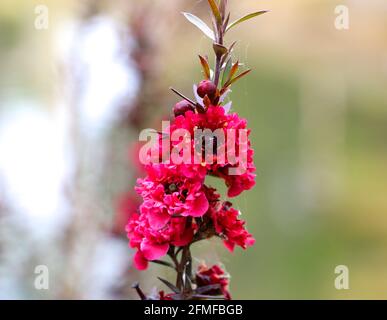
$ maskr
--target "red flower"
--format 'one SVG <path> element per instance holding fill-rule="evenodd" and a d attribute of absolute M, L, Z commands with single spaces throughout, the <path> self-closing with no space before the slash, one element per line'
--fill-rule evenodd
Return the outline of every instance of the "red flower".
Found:
<path fill-rule="evenodd" d="M 157 260 L 166 255 L 171 245 L 178 246 L 184 246 L 192 241 L 195 225 L 186 218 L 184 217 L 177 217 L 171 218 L 169 222 L 161 229 L 154 229 L 150 224 L 145 214 L 133 214 L 126 228 L 129 240 L 129 245 L 138 250 L 135 255 L 134 262 L 137 269 L 142 270 L 146 269 L 148 265 L 148 261 Z"/>
<path fill-rule="evenodd" d="M 195 217 L 203 216 L 207 212 L 209 205 L 203 189 L 203 185 L 206 171 L 201 165 L 175 165 L 155 164 L 146 167 L 148 175 L 145 179 L 138 179 L 137 191 L 142 197 L 144 201 L 140 208 L 140 212 L 147 217 L 151 227 L 155 229 L 161 229 L 169 222 L 172 216 Z"/>
<path fill-rule="evenodd" d="M 219 265 L 215 265 L 210 268 L 208 268 L 205 264 L 201 264 L 198 268 L 196 275 L 196 283 L 199 289 L 208 286 L 214 285 L 218 285 L 218 288 L 212 289 L 202 292 L 202 294 L 214 296 L 223 295 L 225 299 L 230 300 L 231 296 L 228 290 L 229 280 L 229 276 Z"/>
<path fill-rule="evenodd" d="M 220 210 L 216 211 L 212 211 L 212 217 L 214 224 L 216 233 L 224 239 L 224 243 L 226 247 L 232 252 L 234 248 L 236 244 L 244 249 L 255 244 L 255 240 L 249 232 L 244 228 L 245 221 L 238 219 L 240 214 L 238 211 L 231 207 L 231 203 L 227 202 L 222 205 Z"/>
<path fill-rule="evenodd" d="M 225 139 L 231 134 L 235 134 L 235 154 L 231 154 L 231 150 L 224 149 L 218 145 L 214 154 L 215 161 L 212 164 L 203 162 L 208 172 L 224 179 L 228 189 L 228 197 L 234 197 L 246 190 L 250 190 L 255 184 L 255 167 L 253 161 L 254 150 L 251 147 L 251 143 L 248 137 L 251 131 L 247 129 L 247 121 L 239 117 L 236 113 L 232 114 L 227 114 L 222 106 L 210 106 L 205 113 L 195 113 L 191 111 L 187 111 L 184 116 L 182 115 L 175 118 L 170 128 L 171 136 L 175 130 L 184 129 L 188 131 L 193 139 L 195 130 L 199 129 L 203 130 L 208 129 L 214 131 L 218 129 L 223 129 Z M 247 141 L 244 141 L 241 131 L 246 132 L 246 137 Z M 196 153 L 194 142 L 192 145 L 192 154 Z M 202 150 L 198 156 L 202 158 Z M 233 174 L 230 173 L 233 168 Z M 222 153 L 226 150 L 226 154 Z"/>

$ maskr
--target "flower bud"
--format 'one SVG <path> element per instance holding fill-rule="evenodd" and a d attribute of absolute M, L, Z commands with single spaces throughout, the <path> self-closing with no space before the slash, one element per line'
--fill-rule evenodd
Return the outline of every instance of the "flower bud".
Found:
<path fill-rule="evenodd" d="M 197 91 L 198 95 L 202 98 L 203 98 L 207 95 L 212 101 L 215 98 L 216 94 L 217 88 L 214 83 L 208 80 L 204 80 L 199 83 Z"/>
<path fill-rule="evenodd" d="M 184 115 L 186 112 L 191 110 L 192 112 L 194 109 L 194 108 L 188 101 L 184 100 L 183 100 L 179 102 L 174 106 L 173 110 L 175 117 L 179 116 L 180 115 Z"/>

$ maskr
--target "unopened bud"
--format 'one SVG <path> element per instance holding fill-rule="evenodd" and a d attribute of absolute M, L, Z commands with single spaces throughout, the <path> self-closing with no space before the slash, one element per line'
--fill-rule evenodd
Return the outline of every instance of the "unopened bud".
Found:
<path fill-rule="evenodd" d="M 193 111 L 194 109 L 194 108 L 188 101 L 184 100 L 182 100 L 175 105 L 173 109 L 174 114 L 176 117 L 180 115 L 184 115 L 187 111 Z"/>
<path fill-rule="evenodd" d="M 216 94 L 217 88 L 214 83 L 208 80 L 204 80 L 199 83 L 197 91 L 198 95 L 202 98 L 203 98 L 207 95 L 212 101 L 215 98 Z"/>

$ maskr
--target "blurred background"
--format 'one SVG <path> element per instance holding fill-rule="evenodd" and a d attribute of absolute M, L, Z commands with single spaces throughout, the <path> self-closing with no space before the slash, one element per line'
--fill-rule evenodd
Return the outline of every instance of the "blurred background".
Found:
<path fill-rule="evenodd" d="M 136 177 L 142 176 L 136 158 L 138 132 L 144 128 L 160 126 L 160 119 L 169 117 L 176 98 L 167 90 L 171 85 L 192 97 L 192 84 L 202 80 L 197 55 L 210 53 L 210 42 L 181 15 L 181 11 L 191 12 L 208 20 L 207 2 L 203 0 L 29 1 L 1 0 L 0 8 L 0 299 L 130 299 L 137 298 L 130 286 L 137 279 L 147 293 L 160 284 L 155 277 L 165 270 L 152 266 L 146 273 L 134 270 L 124 230 L 127 217 L 140 203 L 133 190 Z M 271 12 L 242 25 L 228 34 L 228 43 L 238 40 L 235 56 L 255 71 L 235 86 L 232 93 L 233 109 L 250 122 L 258 172 L 256 187 L 233 201 L 247 221 L 248 229 L 257 239 L 255 247 L 229 254 L 218 241 L 197 245 L 193 252 L 198 261 L 205 259 L 210 263 L 222 262 L 231 274 L 231 292 L 234 299 L 387 299 L 387 2 L 383 0 L 296 0 L 292 1 L 270 0 L 230 0 L 233 18 L 255 10 L 267 9 Z M 49 271 L 49 290 L 36 290 L 34 284 L 37 265 L 46 265 Z M 349 269 L 349 290 L 337 290 L 334 285 L 337 265 L 346 265 Z M 349 29 L 337 30 L 335 7 L 345 4 L 349 11 Z M 46 15 L 49 23 L 40 19 Z"/>

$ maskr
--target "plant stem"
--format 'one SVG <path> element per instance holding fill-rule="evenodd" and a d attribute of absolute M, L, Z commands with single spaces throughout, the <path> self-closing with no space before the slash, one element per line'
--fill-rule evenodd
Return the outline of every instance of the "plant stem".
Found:
<path fill-rule="evenodd" d="M 177 267 L 177 272 L 176 287 L 180 289 L 180 291 L 183 291 L 184 288 L 183 275 L 185 273 L 186 269 L 187 259 L 190 254 L 190 251 L 189 246 L 185 246 L 182 251 L 181 258 L 180 262 Z"/>
<path fill-rule="evenodd" d="M 141 289 L 138 282 L 137 282 L 133 284 L 132 287 L 133 288 L 137 291 L 137 293 L 139 296 L 141 300 L 147 300 L 146 296 Z"/>
<path fill-rule="evenodd" d="M 219 82 L 221 67 L 220 62 L 221 64 L 221 58 L 218 56 L 217 55 L 216 59 L 215 76 L 214 83 L 217 88 L 219 84 Z"/>
<path fill-rule="evenodd" d="M 220 24 L 217 24 L 216 30 L 215 31 L 217 35 L 216 38 L 216 43 L 220 45 L 224 45 L 224 36 L 223 25 L 225 18 L 225 17 L 222 13 L 222 20 Z M 218 87 L 222 65 L 221 66 L 222 56 L 216 54 L 215 71 L 214 85 Z M 226 6 L 226 2 L 225 2 L 224 6 Z M 224 11 L 227 9 L 224 7 Z"/>

